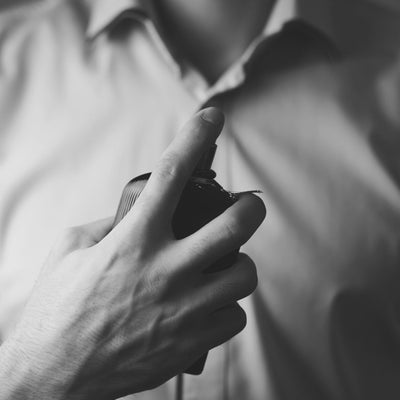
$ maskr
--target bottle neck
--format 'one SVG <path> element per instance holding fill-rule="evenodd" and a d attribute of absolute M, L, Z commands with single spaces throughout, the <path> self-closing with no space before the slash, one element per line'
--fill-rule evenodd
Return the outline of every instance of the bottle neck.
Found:
<path fill-rule="evenodd" d="M 209 170 L 195 170 L 192 175 L 192 178 L 196 178 L 207 179 L 212 180 L 216 178 L 216 172 L 211 169 L 207 169 Z"/>
<path fill-rule="evenodd" d="M 214 179 L 216 176 L 216 174 L 211 168 L 215 155 L 217 147 L 217 145 L 213 144 L 203 155 L 199 161 L 192 175 L 195 177 L 209 179 Z"/>

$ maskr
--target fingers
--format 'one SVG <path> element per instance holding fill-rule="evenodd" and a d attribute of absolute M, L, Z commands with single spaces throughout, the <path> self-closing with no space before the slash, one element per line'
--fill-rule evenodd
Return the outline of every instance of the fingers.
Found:
<path fill-rule="evenodd" d="M 258 197 L 252 194 L 245 194 L 240 197 L 238 201 L 229 208 L 222 214 L 195 233 L 177 243 L 181 250 L 182 262 L 191 268 L 193 267 L 205 269 L 216 261 L 239 247 L 249 240 L 265 218 L 266 210 L 263 201 Z"/>
<path fill-rule="evenodd" d="M 160 161 L 151 176 L 137 202 L 141 207 L 141 214 L 145 213 L 145 218 L 151 221 L 157 221 L 157 223 L 165 222 L 169 224 L 183 189 L 193 170 L 201 157 L 210 147 L 214 143 L 222 129 L 224 121 L 224 116 L 217 108 L 207 108 L 194 116 L 184 127 L 164 153 Z"/>
<path fill-rule="evenodd" d="M 205 274 L 202 280 L 202 285 L 196 294 L 196 301 L 199 307 L 205 310 L 214 310 L 225 306 L 250 295 L 256 289 L 258 281 L 256 268 L 254 262 L 246 254 L 240 253 L 235 262 L 231 267 L 217 273 Z"/>
<path fill-rule="evenodd" d="M 240 332 L 245 328 L 247 321 L 246 313 L 244 311 L 237 303 L 233 303 L 217 310 L 208 317 L 209 327 L 204 333 L 203 338 L 207 350 L 222 344 Z"/>

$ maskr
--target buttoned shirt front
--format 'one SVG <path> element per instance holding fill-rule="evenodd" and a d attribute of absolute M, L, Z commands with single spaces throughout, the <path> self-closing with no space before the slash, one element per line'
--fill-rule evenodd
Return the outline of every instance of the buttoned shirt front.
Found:
<path fill-rule="evenodd" d="M 244 249 L 258 265 L 259 287 L 254 295 L 242 303 L 248 314 L 247 329 L 227 344 L 211 351 L 202 376 L 185 376 L 184 399 L 237 399 L 260 400 L 313 399 L 396 399 L 400 395 L 397 323 L 398 309 L 396 280 L 399 262 L 400 216 L 399 166 L 395 158 L 398 142 L 395 132 L 400 125 L 392 108 L 399 104 L 391 85 L 398 78 L 396 61 L 381 62 L 396 46 L 395 38 L 377 53 L 372 39 L 373 54 L 379 54 L 380 68 L 371 68 L 371 80 L 360 78 L 360 63 L 333 64 L 327 45 L 312 28 L 292 23 L 279 37 L 269 38 L 295 10 L 294 2 L 278 2 L 264 33 L 254 41 L 240 59 L 211 87 L 193 66 L 177 58 L 164 43 L 151 19 L 151 3 L 142 1 L 49 1 L 17 2 L 1 11 L 0 88 L 0 333 L 5 340 L 22 310 L 38 272 L 61 229 L 114 214 L 123 185 L 131 178 L 152 169 L 160 155 L 187 118 L 208 101 L 222 107 L 228 119 L 218 143 L 218 151 L 214 166 L 220 183 L 231 190 L 261 189 L 268 209 L 268 219 Z M 318 16 L 308 10 L 306 17 L 345 45 L 344 51 L 365 54 L 368 49 L 354 40 L 348 44 L 325 12 Z M 134 396 L 139 400 L 173 399 L 176 384 L 171 381 L 157 389 Z M 369 6 L 385 15 L 389 32 L 397 9 Z"/>

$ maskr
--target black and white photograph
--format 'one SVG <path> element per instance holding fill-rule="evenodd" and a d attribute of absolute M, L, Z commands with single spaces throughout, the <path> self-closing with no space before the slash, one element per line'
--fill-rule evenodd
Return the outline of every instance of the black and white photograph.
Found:
<path fill-rule="evenodd" d="M 400 0 L 0 0 L 0 400 L 400 400 Z"/>

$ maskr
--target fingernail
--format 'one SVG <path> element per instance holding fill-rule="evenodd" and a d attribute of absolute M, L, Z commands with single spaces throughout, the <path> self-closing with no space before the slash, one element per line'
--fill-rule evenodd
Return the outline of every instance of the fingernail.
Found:
<path fill-rule="evenodd" d="M 214 107 L 210 107 L 205 109 L 201 111 L 200 117 L 204 120 L 214 125 L 219 128 L 223 126 L 225 118 L 224 119 L 224 114 L 218 109 Z"/>

